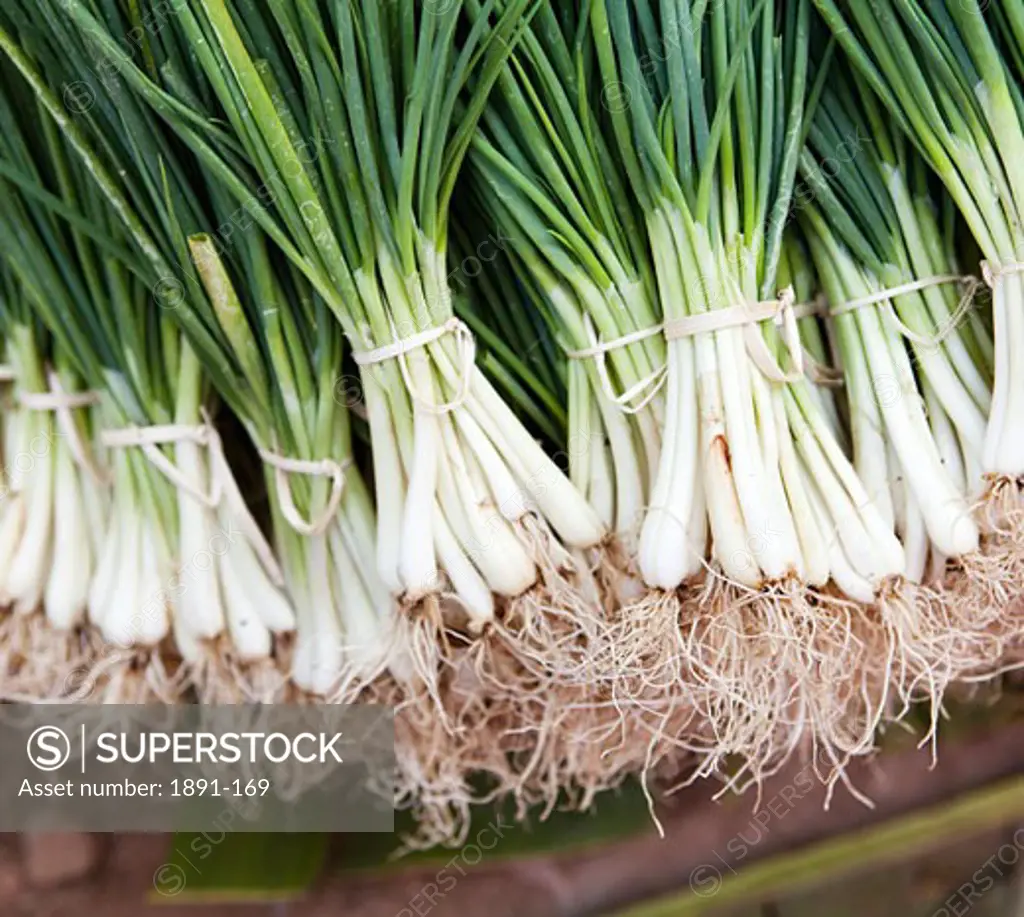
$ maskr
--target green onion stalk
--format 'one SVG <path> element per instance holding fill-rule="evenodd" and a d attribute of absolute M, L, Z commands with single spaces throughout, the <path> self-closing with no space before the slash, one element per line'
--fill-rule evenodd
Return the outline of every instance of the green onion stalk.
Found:
<path fill-rule="evenodd" d="M 161 112 L 325 299 L 351 341 L 360 363 L 372 440 L 378 523 L 375 565 L 385 584 L 409 609 L 420 608 L 411 637 L 414 661 L 427 686 L 436 682 L 441 643 L 434 639 L 443 605 L 469 634 L 479 633 L 495 617 L 495 595 L 514 600 L 534 588 L 540 572 L 562 565 L 560 542 L 584 548 L 599 544 L 605 533 L 596 514 L 525 429 L 474 364 L 470 340 L 453 321 L 447 266 L 448 200 L 479 113 L 522 25 L 525 0 L 494 16 L 492 2 L 472 26 L 465 23 L 461 2 L 421 9 L 413 2 L 340 4 L 329 11 L 291 3 L 236 18 L 223 0 L 184 4 L 168 28 L 180 29 L 182 42 L 193 48 L 220 108 L 217 122 L 197 118 L 181 99 L 161 91 L 127 61 L 121 69 L 133 90 Z M 83 29 L 97 27 L 81 3 L 67 7 Z"/>
<path fill-rule="evenodd" d="M 123 98 L 98 99 L 87 123 L 75 123 L 37 68 L 59 75 L 63 61 L 74 71 L 85 55 L 71 33 L 36 31 L 23 37 L 24 46 L 0 24 L 0 46 L 40 100 L 37 119 L 49 168 L 44 177 L 13 157 L 0 159 L 0 168 L 25 201 L 24 212 L 33 201 L 35 219 L 7 225 L 13 258 L 40 318 L 90 391 L 97 393 L 99 438 L 106 446 L 110 509 L 87 593 L 88 620 L 107 645 L 70 687 L 77 698 L 87 692 L 108 701 L 177 696 L 189 682 L 201 684 L 211 697 L 274 696 L 282 684 L 269 635 L 293 628 L 294 612 L 276 581 L 276 562 L 247 511 L 212 424 L 211 379 L 226 393 L 241 389 L 226 382 L 232 368 L 216 363 L 217 381 L 180 331 L 191 315 L 183 306 L 188 290 L 202 288 L 185 272 L 190 265 L 186 250 L 161 249 L 144 228 L 95 146 L 123 166 L 115 171 L 126 187 L 138 192 L 160 225 L 177 227 L 189 197 L 173 189 L 176 162 L 143 146 L 156 142 L 158 123 L 142 124 L 142 111 Z M 136 154 L 151 171 L 130 169 Z M 154 427 L 171 428 L 149 442 Z M 195 336 L 210 351 L 208 337 Z"/>
<path fill-rule="evenodd" d="M 991 338 L 967 310 L 975 310 L 978 280 L 957 281 L 960 275 L 925 166 L 902 134 L 894 132 L 871 90 L 856 78 L 838 72 L 821 99 L 801 166 L 817 197 L 801 213 L 819 274 L 830 302 L 849 399 L 855 466 L 905 548 L 904 572 L 871 595 L 865 584 L 843 584 L 847 595 L 875 604 L 892 650 L 879 656 L 895 659 L 895 682 L 939 702 L 948 683 L 999 656 L 999 643 L 988 632 L 990 621 L 977 619 L 986 610 L 969 606 L 943 589 L 948 561 L 969 566 L 980 548 L 980 531 L 971 510 L 981 493 L 985 426 L 992 400 Z M 839 147 L 853 135 L 865 139 L 856 155 L 837 167 Z M 926 285 L 845 311 L 843 306 L 918 282 Z"/>
<path fill-rule="evenodd" d="M 979 480 L 968 480 L 967 493 L 985 489 L 978 516 L 983 532 L 982 551 L 971 553 L 958 589 L 959 600 L 979 609 L 977 620 L 990 621 L 999 640 L 1011 640 L 1019 629 L 1014 600 L 1024 579 L 1024 513 L 1020 483 L 1024 465 L 1024 389 L 1016 356 L 1024 340 L 1024 277 L 1019 266 L 1024 257 L 1024 103 L 1019 85 L 1022 12 L 1016 2 L 990 5 L 973 0 L 952 4 L 886 1 L 841 7 L 832 0 L 814 1 L 851 63 L 878 96 L 894 123 L 910 137 L 923 159 L 938 176 L 985 258 L 979 271 L 992 289 L 995 367 L 991 401 L 981 452 Z"/>
<path fill-rule="evenodd" d="M 613 89 L 630 104 L 610 106 L 608 112 L 633 189 L 645 212 L 668 343 L 667 406 L 660 465 L 640 539 L 639 566 L 655 596 L 646 602 L 682 610 L 682 623 L 663 669 L 650 676 L 676 688 L 712 725 L 696 775 L 719 770 L 729 754 L 747 759 L 733 785 L 777 765 L 807 735 L 822 739 L 821 753 L 840 773 L 845 754 L 829 733 L 838 713 L 815 694 L 814 670 L 834 667 L 850 636 L 843 618 L 821 607 L 847 551 L 861 577 L 874 585 L 903 570 L 903 548 L 876 509 L 800 369 L 800 350 L 791 330 L 794 317 L 779 304 L 775 321 L 711 330 L 693 329 L 693 322 L 714 322 L 720 309 L 781 300 L 777 274 L 803 136 L 808 83 L 809 3 L 700 3 L 692 10 L 669 1 L 630 8 L 595 0 L 590 15 L 606 93 Z M 764 346 L 777 365 L 754 357 Z M 639 660 L 648 653 L 639 636 Z"/>
<path fill-rule="evenodd" d="M 843 385 L 842 373 L 836 364 L 837 347 L 831 325 L 822 320 L 827 311 L 827 305 L 808 250 L 798 230 L 788 227 L 784 236 L 778 271 L 778 284 L 781 288 L 792 287 L 797 308 L 802 310 L 798 320 L 805 370 L 814 385 L 808 392 L 817 403 L 818 410 L 824 415 L 836 440 L 845 446 L 847 437 L 847 419 L 844 413 L 841 392 Z M 794 196 L 801 194 L 806 186 L 798 182 Z M 801 204 L 795 199 L 793 213 L 798 214 Z"/>

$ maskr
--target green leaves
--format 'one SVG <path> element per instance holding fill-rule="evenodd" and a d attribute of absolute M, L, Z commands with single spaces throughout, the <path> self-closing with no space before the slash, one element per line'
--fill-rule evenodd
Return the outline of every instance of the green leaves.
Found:
<path fill-rule="evenodd" d="M 92 348 L 106 365 L 115 367 L 135 386 L 135 401 L 122 407 L 137 422 L 144 422 L 150 395 L 167 388 L 159 377 L 145 374 L 166 371 L 134 357 L 147 350 L 161 322 L 171 321 L 187 333 L 219 389 L 229 397 L 237 389 L 235 369 L 188 257 L 183 233 L 209 226 L 191 186 L 190 165 L 171 145 L 158 120 L 124 88 L 125 75 L 150 88 L 159 106 L 166 102 L 105 29 L 78 0 L 62 8 L 61 17 L 48 7 L 23 34 L 0 30 L 0 48 L 16 67 L 46 113 L 43 124 L 57 127 L 50 140 L 50 156 L 54 161 L 65 156 L 80 192 L 72 197 L 67 177 L 61 190 L 66 205 L 56 209 L 76 227 L 76 251 L 83 260 L 76 268 L 92 279 L 88 300 L 80 298 L 74 320 L 91 326 Z M 118 253 L 117 263 L 102 262 L 111 286 L 106 292 L 97 287 L 98 258 L 87 254 L 94 246 L 108 253 L 111 245 L 100 241 L 83 248 L 83 240 L 105 237 L 122 240 L 135 254 Z M 94 48 L 110 54 L 107 70 L 91 56 Z M 70 106 L 67 86 L 78 86 L 79 102 Z M 51 205 L 55 200 L 36 194 L 37 201 Z M 64 86 L 64 97 L 59 96 L 53 85 Z M 89 374 L 94 384 L 100 384 L 95 371 Z M 131 20 L 122 21 L 127 35 Z"/>
<path fill-rule="evenodd" d="M 854 66 L 877 95 L 898 126 L 905 131 L 946 186 L 988 258 L 1014 258 L 1016 226 L 1024 209 L 1024 164 L 1019 153 L 1024 144 L 1019 91 L 1009 89 L 1006 64 L 993 31 L 993 23 L 1005 22 L 1004 34 L 1015 30 L 1003 13 L 988 18 L 977 0 L 948 5 L 928 0 L 881 0 L 877 3 L 849 4 L 842 14 L 835 0 L 814 0 L 817 7 Z"/>
<path fill-rule="evenodd" d="M 330 838 L 322 834 L 279 835 L 231 833 L 216 830 L 208 832 L 177 834 L 168 861 L 155 871 L 153 903 L 193 903 L 215 901 L 245 902 L 262 901 L 286 901 L 300 898 L 317 879 L 323 870 Z"/>
<path fill-rule="evenodd" d="M 607 114 L 634 191 L 647 212 L 667 201 L 730 248 L 741 244 L 757 253 L 759 278 L 766 295 L 771 295 L 801 146 L 808 69 L 809 1 L 783 5 L 757 0 L 712 5 L 664 0 L 657 4 L 659 15 L 647 23 L 644 3 L 631 15 L 629 5 L 594 0 L 591 23 L 605 89 L 617 86 L 625 105 L 609 105 Z"/>

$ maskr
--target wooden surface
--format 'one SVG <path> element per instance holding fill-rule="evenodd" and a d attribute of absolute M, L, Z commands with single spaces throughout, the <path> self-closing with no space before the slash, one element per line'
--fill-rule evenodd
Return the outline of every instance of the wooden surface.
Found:
<path fill-rule="evenodd" d="M 856 785 L 875 802 L 873 811 L 841 790 L 826 813 L 820 788 L 799 795 L 790 790 L 802 776 L 799 762 L 766 786 L 760 823 L 752 812 L 753 798 L 710 801 L 711 785 L 694 787 L 676 797 L 663 840 L 651 829 L 632 839 L 590 852 L 501 863 L 464 863 L 442 883 L 437 866 L 395 871 L 385 875 L 348 876 L 335 867 L 302 901 L 250 905 L 186 904 L 153 893 L 153 876 L 167 858 L 167 839 L 160 836 L 104 838 L 103 862 L 95 875 L 65 888 L 36 889 L 22 879 L 0 884 L 0 913 L 7 917 L 135 917 L 148 912 L 195 917 L 292 917 L 427 917 L 583 917 L 601 915 L 689 885 L 697 869 L 710 866 L 726 878 L 830 838 L 881 824 L 902 815 L 935 805 L 1024 772 L 1024 723 L 1016 722 L 944 747 L 940 766 L 931 769 L 929 754 L 911 749 L 884 755 L 851 769 Z M 1020 917 L 1013 868 L 985 894 L 955 908 L 945 902 L 1020 826 L 1008 812 L 1007 823 L 950 844 L 936 837 L 937 849 L 913 863 L 897 863 L 837 882 L 829 876 L 826 889 L 804 889 L 722 911 L 712 894 L 703 899 L 701 913 L 741 917 L 953 917 Z M 0 867 L 17 875 L 13 845 L 8 843 Z M 699 888 L 708 889 L 711 874 L 706 870 L 695 877 Z M 345 839 L 339 839 L 338 857 L 343 856 Z"/>

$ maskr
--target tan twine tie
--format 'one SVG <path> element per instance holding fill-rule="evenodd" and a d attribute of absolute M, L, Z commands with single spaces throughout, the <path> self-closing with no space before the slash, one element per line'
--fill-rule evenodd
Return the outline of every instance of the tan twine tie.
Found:
<path fill-rule="evenodd" d="M 1024 262 L 1008 262 L 1004 264 L 995 263 L 984 259 L 980 264 L 980 270 L 984 281 L 989 288 L 994 290 L 997 282 L 1003 277 L 1015 274 L 1024 273 Z"/>
<path fill-rule="evenodd" d="M 217 509 L 223 501 L 238 523 L 275 585 L 283 586 L 284 578 L 271 547 L 252 514 L 235 480 L 223 450 L 221 438 L 204 412 L 204 425 L 171 424 L 142 427 L 133 426 L 101 432 L 101 441 L 110 449 L 138 448 L 152 465 L 176 487 L 208 509 Z M 182 442 L 192 442 L 208 450 L 211 491 L 205 492 L 196 487 L 158 447 Z"/>
<path fill-rule="evenodd" d="M 809 360 L 799 340 L 798 319 L 819 313 L 821 308 L 818 302 L 796 305 L 792 286 L 780 291 L 778 299 L 737 305 L 682 317 L 608 341 L 599 341 L 589 314 L 583 319 L 590 346 L 579 350 L 565 350 L 570 359 L 594 359 L 604 393 L 623 413 L 637 414 L 647 406 L 667 381 L 667 363 L 622 392 L 616 393 L 607 369 L 606 356 L 613 351 L 661 334 L 669 342 L 701 334 L 737 328 L 743 329 L 746 349 L 756 367 L 770 381 L 780 383 L 796 382 L 805 375 Z M 767 346 L 757 326 L 764 321 L 771 321 L 780 329 L 792 369 L 788 372 L 783 370 Z M 645 395 L 639 403 L 632 403 L 641 394 Z"/>
<path fill-rule="evenodd" d="M 67 392 L 63 387 L 58 374 L 50 369 L 47 373 L 48 392 L 17 391 L 16 398 L 19 404 L 31 411 L 50 412 L 54 414 L 60 434 L 67 442 L 75 462 L 91 476 L 96 483 L 106 487 L 109 483 L 109 474 L 98 466 L 83 438 L 73 415 L 73 411 L 97 405 L 100 399 L 99 393 L 93 391 Z"/>
<path fill-rule="evenodd" d="M 588 347 L 577 350 L 565 349 L 566 356 L 573 360 L 593 359 L 603 391 L 607 398 L 625 414 L 638 414 L 650 403 L 660 390 L 666 379 L 666 366 L 658 368 L 621 393 L 616 392 L 607 368 L 607 354 L 663 334 L 663 329 L 661 325 L 639 330 L 607 342 L 600 341 L 589 313 L 584 316 L 584 328 L 588 341 Z M 647 392 L 639 403 L 632 403 L 634 399 Z"/>
<path fill-rule="evenodd" d="M 927 347 L 937 347 L 955 330 L 972 307 L 981 283 L 978 278 L 972 275 L 946 274 L 920 279 L 902 284 L 862 297 L 845 302 L 831 308 L 830 315 L 834 317 L 850 313 L 870 305 L 879 305 L 884 319 L 901 335 L 912 342 Z M 951 283 L 963 284 L 964 291 L 955 311 L 933 334 L 922 334 L 915 332 L 903 323 L 891 301 L 900 296 Z M 981 271 L 986 272 L 987 264 L 983 261 Z"/>
<path fill-rule="evenodd" d="M 260 449 L 259 454 L 264 462 L 274 468 L 279 507 L 286 521 L 300 534 L 311 537 L 322 536 L 338 511 L 344 491 L 346 470 L 354 463 L 349 458 L 340 463 L 330 459 L 304 460 L 287 457 L 269 450 Z M 292 474 L 327 477 L 332 479 L 330 498 L 323 512 L 314 519 L 305 520 L 295 505 L 289 479 Z"/>
<path fill-rule="evenodd" d="M 589 314 L 583 322 L 590 346 L 583 349 L 565 351 L 570 359 L 595 359 L 603 391 L 612 402 L 626 413 L 637 413 L 649 404 L 665 382 L 667 370 L 664 366 L 640 380 L 624 392 L 616 394 L 606 366 L 606 354 L 662 333 L 668 341 L 734 328 L 743 328 L 747 353 L 768 381 L 780 383 L 796 382 L 802 375 L 822 386 L 842 386 L 842 370 L 821 364 L 800 344 L 797 324 L 801 319 L 813 316 L 836 317 L 872 305 L 880 306 L 884 319 L 902 336 L 924 346 L 938 346 L 953 332 L 973 306 L 981 281 L 973 275 L 944 274 L 908 282 L 829 308 L 821 296 L 808 303 L 794 304 L 792 287 L 785 288 L 776 300 L 739 304 L 727 308 L 689 315 L 609 341 L 599 341 Z M 933 334 L 920 334 L 909 328 L 898 316 L 890 300 L 899 296 L 950 283 L 964 284 L 964 291 L 955 311 Z M 780 328 L 792 369 L 784 372 L 758 332 L 757 325 L 768 320 Z M 985 283 L 992 289 L 999 277 L 1014 273 L 1024 273 L 1024 263 L 1016 262 L 996 266 L 982 261 L 981 270 Z M 631 404 L 633 398 L 650 389 L 639 404 Z"/>
<path fill-rule="evenodd" d="M 738 304 L 725 308 L 685 316 L 665 323 L 664 334 L 669 341 L 736 328 L 742 329 L 747 353 L 764 377 L 770 381 L 781 384 L 799 381 L 804 375 L 804 355 L 800 340 L 793 287 L 789 286 L 780 292 L 778 299 Z M 766 344 L 757 325 L 768 320 L 779 329 L 792 367 L 789 373 L 783 370 Z"/>
<path fill-rule="evenodd" d="M 427 329 L 410 336 L 368 351 L 353 350 L 353 360 L 360 366 L 369 366 L 395 359 L 398 363 L 406 387 L 416 406 L 428 413 L 439 415 L 450 413 L 464 404 L 469 396 L 476 355 L 476 342 L 471 330 L 461 319 L 453 316 L 441 325 Z M 431 398 L 427 397 L 416 387 L 408 367 L 407 356 L 411 351 L 423 348 L 449 335 L 454 335 L 460 356 L 460 384 L 454 400 L 439 405 Z M 392 322 L 392 332 L 397 338 L 397 330 Z"/>

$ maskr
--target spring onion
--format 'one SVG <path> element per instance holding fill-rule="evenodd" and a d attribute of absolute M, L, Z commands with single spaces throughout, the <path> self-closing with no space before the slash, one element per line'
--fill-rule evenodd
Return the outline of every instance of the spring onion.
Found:
<path fill-rule="evenodd" d="M 982 442 L 991 399 L 990 338 L 967 310 L 977 310 L 978 281 L 961 276 L 942 229 L 924 165 L 901 135 L 890 128 L 870 90 L 838 66 L 811 126 L 801 170 L 814 195 L 799 212 L 832 314 L 847 395 L 856 469 L 903 545 L 906 563 L 901 576 L 883 585 L 874 596 L 854 583 L 845 584 L 848 595 L 877 604 L 880 620 L 889 629 L 897 687 L 905 685 L 911 698 L 920 691 L 938 707 L 947 684 L 985 662 L 995 648 L 985 636 L 985 622 L 973 619 L 984 611 L 956 601 L 943 590 L 948 559 L 968 565 L 980 548 L 980 533 L 970 508 L 981 492 Z"/>
<path fill-rule="evenodd" d="M 887 0 L 877 3 L 840 6 L 831 0 L 814 1 L 853 65 L 941 181 L 986 260 L 978 272 L 992 289 L 995 364 L 991 403 L 980 458 L 980 470 L 986 489 L 980 521 L 985 531 L 983 549 L 965 569 L 971 588 L 958 599 L 978 607 L 989 604 L 1005 613 L 1002 640 L 1012 639 L 1016 628 L 1012 614 L 1013 598 L 1023 575 L 1020 477 L 1024 467 L 1024 390 L 1016 359 L 1024 333 L 1020 306 L 1024 298 L 1022 216 L 1024 194 L 1024 104 L 1016 77 L 1020 77 L 1021 17 L 1017 4 L 988 4 L 972 0 L 951 4 Z M 976 492 L 977 481 L 969 481 L 968 492 Z M 982 621 L 993 617 L 980 611 Z"/>

